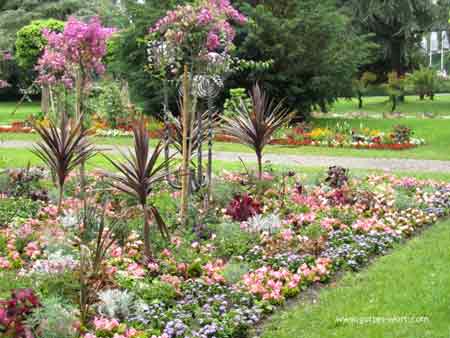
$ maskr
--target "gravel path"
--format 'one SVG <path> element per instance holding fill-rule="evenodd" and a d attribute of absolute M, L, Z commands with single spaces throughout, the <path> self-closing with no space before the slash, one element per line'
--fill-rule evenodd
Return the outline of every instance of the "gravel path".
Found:
<path fill-rule="evenodd" d="M 428 160 L 402 159 L 357 158 L 349 157 L 313 156 L 283 155 L 272 154 L 269 153 L 264 156 L 264 161 L 268 161 L 274 164 L 289 165 L 295 165 L 307 167 L 327 167 L 333 165 L 339 165 L 347 168 L 356 169 L 370 169 L 408 171 L 437 172 L 450 172 L 450 161 Z M 244 162 L 256 162 L 256 156 L 250 153 L 217 152 L 213 155 L 215 159 L 226 161 L 239 161 L 240 157 Z M 31 148 L 33 143 L 28 141 L 5 141 L 0 143 L 0 148 Z M 99 147 L 106 151 L 113 151 L 118 147 L 104 145 Z M 127 147 L 121 147 L 123 150 Z"/>

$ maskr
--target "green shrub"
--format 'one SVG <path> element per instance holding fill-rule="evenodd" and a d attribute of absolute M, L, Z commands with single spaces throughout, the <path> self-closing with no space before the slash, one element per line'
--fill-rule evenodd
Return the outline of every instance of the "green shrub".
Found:
<path fill-rule="evenodd" d="M 19 198 L 21 199 L 0 199 L 0 226 L 8 224 L 12 222 L 14 218 L 32 218 L 36 217 L 41 205 L 40 202 Z"/>
<path fill-rule="evenodd" d="M 216 237 L 213 243 L 216 248 L 216 253 L 218 257 L 242 256 L 252 248 L 255 243 L 256 239 L 253 235 L 240 229 L 240 225 L 236 223 L 222 223 L 216 227 Z"/>
<path fill-rule="evenodd" d="M 75 308 L 72 306 L 64 304 L 64 300 L 58 297 L 51 297 L 42 299 L 42 306 L 35 309 L 26 321 L 26 325 L 31 328 L 32 328 L 37 337 L 44 338 L 70 338 L 78 336 L 75 324 L 76 324 L 76 319 Z"/>
<path fill-rule="evenodd" d="M 177 296 L 176 289 L 170 284 L 166 283 L 156 279 L 152 281 L 147 280 L 141 281 L 137 281 L 134 283 L 132 291 L 136 293 L 140 298 L 149 303 L 158 302 L 170 302 L 174 300 Z"/>

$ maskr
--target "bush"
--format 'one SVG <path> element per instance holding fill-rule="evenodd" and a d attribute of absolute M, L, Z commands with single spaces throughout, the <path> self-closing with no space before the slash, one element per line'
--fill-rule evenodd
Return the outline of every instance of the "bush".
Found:
<path fill-rule="evenodd" d="M 252 246 L 255 242 L 255 236 L 245 231 L 241 230 L 240 225 L 236 223 L 224 223 L 217 226 L 216 231 L 216 237 L 213 242 L 216 248 L 216 253 L 218 257 L 222 257 L 241 256 L 246 254 L 250 250 Z"/>
<path fill-rule="evenodd" d="M 27 326 L 34 331 L 36 336 L 42 338 L 68 338 L 77 337 L 78 335 L 76 328 L 75 309 L 73 306 L 65 305 L 63 299 L 56 297 L 53 297 L 42 300 L 42 306 L 34 310 L 31 315 L 27 318 L 26 323 Z"/>
<path fill-rule="evenodd" d="M 420 99 L 423 100 L 427 95 L 432 101 L 434 98 L 434 96 L 439 87 L 439 78 L 435 69 L 421 66 L 421 68 L 415 71 L 407 76 L 407 83 L 412 89 L 415 94 L 419 95 Z"/>
<path fill-rule="evenodd" d="M 14 218 L 32 218 L 36 217 L 41 205 L 40 203 L 27 199 L 0 199 L 0 227 L 4 226 L 12 222 Z"/>

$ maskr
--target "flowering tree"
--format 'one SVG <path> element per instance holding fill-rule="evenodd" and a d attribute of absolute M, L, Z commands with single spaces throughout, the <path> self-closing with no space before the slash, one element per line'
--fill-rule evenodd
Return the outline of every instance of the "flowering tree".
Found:
<path fill-rule="evenodd" d="M 173 51 L 177 60 L 183 64 L 195 65 L 199 61 L 208 61 L 208 54 L 212 52 L 223 54 L 227 54 L 234 48 L 233 41 L 235 37 L 235 31 L 232 25 L 233 23 L 244 24 L 248 19 L 231 5 L 229 0 L 201 0 L 198 5 L 191 5 L 179 6 L 174 10 L 167 12 L 166 16 L 157 21 L 149 30 L 151 39 L 153 41 L 163 42 L 168 50 Z"/>
<path fill-rule="evenodd" d="M 200 74 L 219 73 L 225 71 L 230 52 L 234 49 L 233 41 L 236 34 L 232 24 L 244 24 L 248 19 L 234 8 L 228 0 L 200 0 L 193 5 L 189 4 L 177 7 L 155 23 L 149 30 L 151 50 L 150 60 L 151 66 L 159 68 L 165 76 L 169 67 L 171 74 L 177 75 L 179 69 L 184 68 L 183 84 L 182 127 L 183 135 L 182 140 L 182 154 L 183 158 L 181 184 L 182 191 L 181 216 L 184 222 L 188 206 L 189 187 L 191 182 L 190 158 L 195 140 L 190 140 L 192 137 L 191 133 L 194 128 L 194 123 L 198 91 L 195 87 L 199 84 L 194 82 L 195 75 Z M 200 130 L 197 150 L 199 172 L 196 176 L 202 179 L 201 164 L 201 132 Z M 208 173 L 211 173 L 212 144 L 210 140 Z M 201 113 L 197 113 L 198 129 L 201 130 Z M 210 124 L 212 119 L 211 114 L 212 107 L 208 107 Z M 163 104 L 167 107 L 167 101 Z"/>
<path fill-rule="evenodd" d="M 42 55 L 39 59 L 36 69 L 39 73 L 38 82 L 42 84 L 46 84 L 50 85 L 61 84 L 65 87 L 71 89 L 75 88 L 77 97 L 76 111 L 77 116 L 81 116 L 83 111 L 83 94 L 87 88 L 89 83 L 95 76 L 102 75 L 105 71 L 105 67 L 102 61 L 107 52 L 106 41 L 113 34 L 115 29 L 103 27 L 98 17 L 94 17 L 87 23 L 80 21 L 71 16 L 66 24 L 63 32 L 52 32 L 45 29 L 43 33 L 48 43 Z"/>

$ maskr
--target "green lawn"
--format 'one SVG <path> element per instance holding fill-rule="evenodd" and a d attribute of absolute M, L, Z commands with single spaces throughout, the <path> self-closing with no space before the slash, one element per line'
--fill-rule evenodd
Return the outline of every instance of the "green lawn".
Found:
<path fill-rule="evenodd" d="M 25 167 L 29 164 L 32 165 L 44 165 L 39 159 L 27 149 L 0 149 L 0 169 Z M 323 173 L 326 168 L 312 167 L 303 167 L 294 164 L 290 165 L 265 165 L 265 170 L 269 170 L 273 169 L 279 171 L 295 170 L 312 178 Z M 433 173 L 425 172 L 403 171 L 394 171 L 389 173 L 399 176 L 415 177 L 419 179 L 432 179 L 450 182 L 450 173 Z M 245 170 L 240 162 L 228 162 L 215 160 L 213 163 L 213 168 L 216 173 L 222 172 L 223 170 L 244 172 Z M 99 155 L 88 161 L 87 166 L 88 170 L 98 169 L 111 170 L 115 170 L 103 156 Z M 382 170 L 371 170 L 353 169 L 350 174 L 358 176 L 373 173 L 383 174 Z M 256 162 L 246 163 L 247 167 L 256 170 Z M 113 159 L 120 159 L 120 155 L 112 155 Z"/>
<path fill-rule="evenodd" d="M 27 119 L 31 115 L 40 112 L 40 107 L 39 103 L 33 102 L 26 102 L 22 103 L 16 113 L 12 116 L 11 114 L 14 110 L 16 106 L 16 102 L 0 102 L 0 125 L 9 125 L 15 121 L 22 121 Z"/>
<path fill-rule="evenodd" d="M 414 115 L 421 114 L 425 112 L 429 112 L 437 115 L 450 116 L 450 95 L 437 95 L 433 101 L 428 99 L 421 101 L 418 96 L 407 96 L 404 103 L 398 104 L 396 111 L 410 115 Z M 330 110 L 331 113 L 343 114 L 350 112 L 361 112 L 376 113 L 391 112 L 391 105 L 386 96 L 378 96 L 376 97 L 370 97 L 364 98 L 364 105 L 362 109 L 358 109 L 358 103 L 357 99 L 347 100 L 349 99 L 340 99 Z"/>
<path fill-rule="evenodd" d="M 359 129 L 361 125 L 384 131 L 390 131 L 395 124 L 404 124 L 412 128 L 415 132 L 416 137 L 424 138 L 427 142 L 427 144 L 418 148 L 401 151 L 379 150 L 365 150 L 342 148 L 312 147 L 302 147 L 270 146 L 265 149 L 269 153 L 300 155 L 344 156 L 373 158 L 404 158 L 423 159 L 450 160 L 450 119 L 419 119 L 415 118 L 393 119 L 355 119 L 333 118 L 321 118 L 313 120 L 316 126 L 332 126 L 339 122 L 346 122 Z M 252 152 L 249 148 L 239 144 L 223 143 L 217 142 L 214 146 L 215 151 L 240 152 Z M 132 139 L 125 137 L 117 137 L 115 138 L 95 138 L 95 142 L 99 144 L 132 145 Z M 13 140 L 36 140 L 38 136 L 27 134 L 0 134 L 0 141 Z M 14 104 L 0 104 L 0 124 L 5 123 L 10 119 L 9 111 L 5 107 L 10 107 Z M 39 110 L 38 105 L 34 105 L 26 104 L 19 113 L 23 116 L 27 114 L 26 111 Z M 446 99 L 446 104 L 450 112 L 450 96 L 439 96 L 433 104 L 437 104 L 442 100 Z M 152 140 L 152 144 L 156 144 L 157 140 Z M 407 102 L 411 99 L 408 97 Z"/>
<path fill-rule="evenodd" d="M 450 160 L 450 120 L 424 119 L 354 119 L 332 118 L 314 119 L 315 126 L 332 126 L 338 122 L 346 122 L 359 129 L 361 125 L 384 131 L 390 131 L 395 124 L 404 124 L 412 128 L 415 132 L 416 137 L 424 138 L 428 144 L 412 149 L 399 151 L 385 150 L 367 150 L 343 148 L 311 147 L 268 146 L 265 151 L 269 153 L 299 155 L 346 156 L 353 157 L 376 158 L 406 158 L 419 159 Z M 214 144 L 214 151 L 237 152 L 252 152 L 249 148 L 240 144 L 224 143 L 218 142 Z M 105 138 L 101 137 L 96 137 L 94 142 L 98 144 L 115 145 L 132 145 L 132 138 L 128 137 Z M 23 140 L 36 140 L 38 136 L 31 134 L 0 134 L 0 141 Z M 154 145 L 158 142 L 152 139 L 152 144 Z"/>
<path fill-rule="evenodd" d="M 450 221 L 445 221 L 428 230 L 421 236 L 411 241 L 405 246 L 396 248 L 391 255 L 383 257 L 362 273 L 349 273 L 334 286 L 320 291 L 315 302 L 305 300 L 296 306 L 273 317 L 263 333 L 262 338 L 362 338 L 448 338 L 450 334 L 450 274 L 447 269 L 450 258 Z M 383 323 L 366 323 L 370 316 Z M 425 317 L 424 322 L 413 322 L 420 317 Z M 347 322 L 341 320 L 346 318 Z"/>

